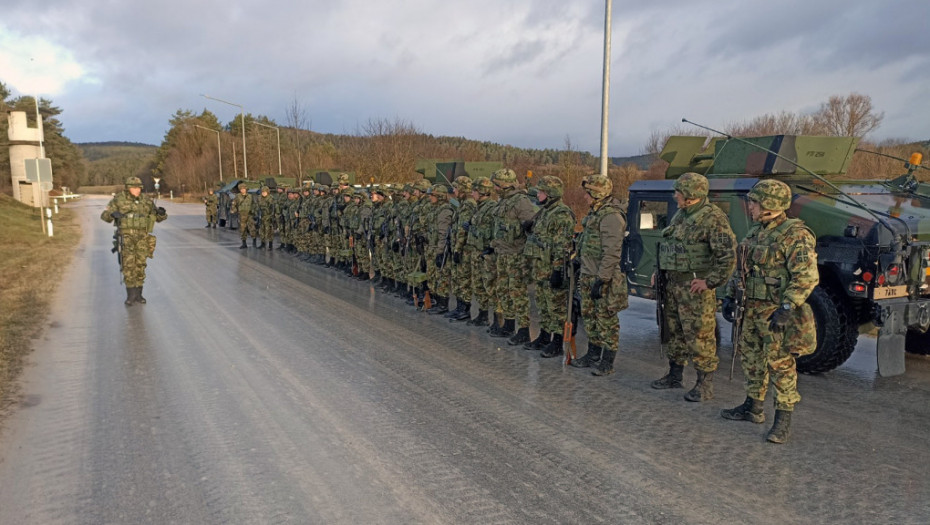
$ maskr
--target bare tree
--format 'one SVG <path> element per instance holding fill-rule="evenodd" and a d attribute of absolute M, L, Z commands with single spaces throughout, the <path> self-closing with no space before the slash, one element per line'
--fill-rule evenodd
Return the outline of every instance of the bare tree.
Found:
<path fill-rule="evenodd" d="M 310 131 L 312 122 L 306 110 L 302 104 L 298 99 L 295 92 L 294 98 L 288 106 L 286 110 L 286 120 L 287 124 L 293 131 L 293 135 L 296 146 L 298 176 L 297 178 L 299 184 L 303 176 L 302 163 L 302 149 L 301 132 L 304 130 Z"/>
<path fill-rule="evenodd" d="M 872 104 L 871 97 L 857 93 L 852 93 L 845 97 L 837 95 L 831 96 L 827 102 L 821 104 L 819 111 L 815 113 L 814 118 L 825 134 L 839 136 L 849 136 L 861 138 L 879 127 L 884 117 L 884 112 L 877 113 Z"/>

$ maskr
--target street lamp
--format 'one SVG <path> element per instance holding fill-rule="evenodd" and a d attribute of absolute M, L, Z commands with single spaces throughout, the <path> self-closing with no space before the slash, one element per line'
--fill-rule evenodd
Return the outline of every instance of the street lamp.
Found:
<path fill-rule="evenodd" d="M 246 147 L 245 132 L 244 107 L 241 105 L 230 102 L 213 97 L 204 94 L 200 94 L 205 98 L 241 108 L 240 109 L 242 133 L 243 153 L 244 175 L 245 179 L 248 179 Z"/>
<path fill-rule="evenodd" d="M 221 155 L 220 136 L 220 132 L 216 130 L 195 124 L 192 124 L 196 127 L 205 130 L 217 133 L 218 154 L 219 174 L 220 180 L 223 181 L 222 166 Z"/>
<path fill-rule="evenodd" d="M 277 139 L 278 156 L 279 166 L 279 176 L 282 176 L 281 162 L 280 137 L 279 128 L 276 126 L 267 125 L 257 121 L 253 121 L 253 123 L 267 128 L 271 128 L 276 131 Z"/>
<path fill-rule="evenodd" d="M 612 4 L 612 0 L 606 0 L 605 13 L 604 46 L 602 81 L 602 105 L 600 161 L 601 175 L 608 176 L 608 128 L 609 106 L 610 74 L 611 32 Z"/>

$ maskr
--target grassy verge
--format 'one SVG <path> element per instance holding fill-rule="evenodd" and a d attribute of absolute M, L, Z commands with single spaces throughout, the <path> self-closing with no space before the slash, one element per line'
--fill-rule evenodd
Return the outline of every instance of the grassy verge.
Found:
<path fill-rule="evenodd" d="M 0 259 L 0 416 L 14 403 L 17 390 L 16 380 L 23 368 L 26 356 L 32 349 L 32 339 L 40 334 L 48 315 L 53 294 L 80 238 L 80 231 L 72 210 L 62 209 L 54 219 L 54 237 L 48 237 L 43 233 L 37 209 L 22 204 L 5 195 L 0 195 Z"/>

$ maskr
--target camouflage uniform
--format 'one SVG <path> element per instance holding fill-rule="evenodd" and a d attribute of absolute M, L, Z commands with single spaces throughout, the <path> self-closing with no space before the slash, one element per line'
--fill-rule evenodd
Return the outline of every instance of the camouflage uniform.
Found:
<path fill-rule="evenodd" d="M 716 297 L 714 289 L 726 282 L 735 267 L 735 238 L 725 213 L 707 200 L 709 185 L 705 177 L 696 173 L 684 173 L 674 185 L 684 202 L 694 202 L 679 209 L 673 217 L 669 226 L 663 230 L 663 239 L 658 253 L 660 271 L 664 271 L 667 278 L 665 316 L 670 338 L 668 344 L 669 372 L 662 378 L 653 382 L 651 387 L 659 389 L 682 388 L 682 368 L 691 359 L 697 372 L 697 384 L 684 396 L 687 401 L 703 401 L 713 398 L 713 373 L 717 368 L 718 362 L 715 332 L 716 324 Z M 697 285 L 704 280 L 707 290 L 691 292 L 693 283 Z"/>
<path fill-rule="evenodd" d="M 285 207 L 285 222 L 287 226 L 286 247 L 289 252 L 295 252 L 298 233 L 299 232 L 298 221 L 299 208 L 301 203 L 300 192 L 296 188 L 288 191 L 288 200 Z"/>
<path fill-rule="evenodd" d="M 218 197 L 213 190 L 210 190 L 208 196 L 204 197 L 206 219 L 207 223 L 207 227 L 211 227 L 215 228 L 217 223 L 218 203 L 219 201 Z"/>
<path fill-rule="evenodd" d="M 347 273 L 351 275 L 353 267 L 354 251 L 354 232 L 358 227 L 357 216 L 358 218 L 358 206 L 353 200 L 355 189 L 348 186 L 342 189 L 339 197 L 342 201 L 344 205 L 339 216 L 340 232 L 340 236 L 342 240 L 339 253 L 340 259 L 343 263 L 343 270 Z"/>
<path fill-rule="evenodd" d="M 143 185 L 139 177 L 130 177 L 126 183 L 126 189 L 115 195 L 107 205 L 100 218 L 109 224 L 116 220 L 121 243 L 122 273 L 127 292 L 126 306 L 138 302 L 143 303 L 147 302 L 141 295 L 145 277 L 146 259 L 153 257 L 157 238 L 150 234 L 156 222 L 164 221 L 167 217 L 165 209 L 161 207 L 157 208 L 151 198 L 141 193 Z M 133 196 L 131 188 L 139 188 L 139 196 Z"/>
<path fill-rule="evenodd" d="M 766 179 L 756 183 L 748 197 L 761 208 L 758 219 L 738 248 L 738 267 L 729 285 L 725 309 L 732 318 L 732 299 L 741 281 L 745 286 L 745 308 L 742 313 L 743 323 L 739 341 L 746 384 L 747 397 L 742 406 L 720 412 L 727 419 L 748 420 L 758 423 L 764 422 L 763 404 L 770 379 L 775 387 L 775 421 L 767 436 L 770 442 L 783 443 L 788 439 L 793 406 L 801 400 L 797 387 L 796 356 L 812 353 L 816 345 L 816 331 L 812 311 L 806 300 L 819 282 L 816 251 L 816 237 L 800 219 L 790 219 L 784 214 L 791 202 L 791 189 L 781 181 Z"/>
<path fill-rule="evenodd" d="M 231 204 L 230 209 L 231 214 L 239 213 L 240 231 L 240 237 L 242 241 L 240 248 L 246 248 L 246 240 L 251 235 L 254 245 L 258 235 L 255 223 L 255 215 L 258 211 L 253 199 L 252 195 L 247 192 L 247 188 L 245 184 L 240 183 L 238 186 L 240 193 L 236 195 Z"/>
<path fill-rule="evenodd" d="M 449 287 L 449 278 L 452 259 L 449 243 L 451 242 L 451 229 L 453 224 L 455 212 L 454 206 L 449 202 L 449 188 L 441 184 L 434 184 L 429 191 L 431 206 L 428 224 L 427 274 L 427 278 L 434 301 L 431 313 L 446 313 L 448 309 Z"/>
<path fill-rule="evenodd" d="M 304 187 L 301 191 L 300 203 L 297 207 L 296 217 L 297 221 L 297 227 L 294 239 L 294 243 L 298 253 L 305 257 L 309 254 L 311 242 L 310 228 L 313 202 L 312 201 L 310 188 Z"/>
<path fill-rule="evenodd" d="M 427 227 L 430 202 L 425 196 L 425 192 L 429 189 L 429 182 L 425 179 L 421 179 L 412 185 L 413 193 L 411 197 L 412 203 L 407 226 L 407 239 L 408 245 L 406 259 L 407 280 L 409 285 L 415 289 L 425 286 L 426 274 L 426 260 L 425 253 L 427 238 Z"/>
<path fill-rule="evenodd" d="M 274 227 L 275 205 L 274 199 L 269 193 L 269 188 L 262 186 L 261 195 L 258 201 L 257 207 L 260 219 L 258 230 L 258 236 L 261 241 L 259 248 L 264 248 L 267 243 L 268 250 L 272 249 L 274 234 Z"/>
<path fill-rule="evenodd" d="M 496 210 L 494 226 L 494 238 L 491 243 L 497 259 L 497 298 L 500 303 L 505 323 L 503 329 L 494 333 L 495 336 L 505 336 L 516 330 L 508 342 L 513 345 L 522 344 L 529 341 L 529 327 L 528 272 L 523 250 L 526 239 L 526 232 L 537 211 L 535 206 L 525 192 L 518 188 L 516 174 L 511 169 L 500 169 L 492 175 L 492 182 L 503 190 Z"/>
<path fill-rule="evenodd" d="M 534 341 L 524 346 L 533 350 L 544 350 L 543 357 L 554 357 L 562 353 L 563 329 L 567 314 L 568 289 L 569 281 L 565 273 L 566 262 L 571 250 L 576 219 L 572 209 L 562 201 L 563 183 L 557 176 L 545 176 L 537 187 L 537 192 L 545 194 L 545 199 L 541 203 L 542 209 L 535 219 L 524 249 L 524 254 L 531 263 L 532 277 L 536 284 L 536 302 L 540 318 L 540 336 Z"/>
<path fill-rule="evenodd" d="M 372 189 L 372 200 L 373 207 L 371 221 L 371 229 L 369 233 L 369 244 L 372 248 L 372 263 L 375 279 L 381 278 L 380 284 L 382 289 L 387 289 L 391 276 L 388 251 L 390 223 L 390 218 L 392 211 L 392 205 L 389 197 L 390 193 L 384 188 L 378 187 Z"/>
<path fill-rule="evenodd" d="M 370 278 L 371 267 L 372 263 L 372 251 L 369 242 L 371 229 L 373 210 L 373 205 L 366 191 L 362 189 L 357 189 L 354 196 L 354 201 L 357 210 L 353 224 L 354 246 L 354 253 L 358 267 L 358 278 L 361 280 L 366 280 Z"/>
<path fill-rule="evenodd" d="M 455 194 L 459 203 L 453 221 L 451 246 L 450 285 L 451 293 L 455 295 L 457 303 L 456 309 L 446 315 L 451 319 L 459 321 L 469 319 L 472 296 L 471 274 L 472 268 L 472 261 L 476 255 L 474 250 L 467 245 L 467 240 L 471 221 L 477 208 L 477 201 L 471 196 L 472 186 L 472 180 L 466 176 L 460 176 L 454 180 Z"/>
<path fill-rule="evenodd" d="M 587 355 L 573 361 L 571 366 L 586 367 L 597 364 L 594 375 L 608 375 L 613 373 L 613 362 L 617 353 L 619 333 L 618 313 L 628 307 L 627 278 L 620 265 L 623 239 L 626 228 L 626 202 L 611 196 L 612 183 L 605 175 L 594 175 L 586 178 L 583 185 L 592 202 L 591 209 L 582 221 L 583 229 L 578 242 L 577 253 L 581 263 L 579 286 L 581 294 L 581 315 L 589 339 Z"/>
<path fill-rule="evenodd" d="M 473 184 L 473 193 L 478 201 L 476 212 L 472 217 L 466 242 L 466 251 L 472 252 L 471 283 L 471 294 L 477 298 L 479 312 L 477 317 L 468 324 L 480 326 L 487 323 L 489 319 L 489 314 L 495 311 L 495 283 L 497 275 L 495 258 L 490 245 L 493 235 L 494 217 L 496 212 L 497 202 L 494 197 L 494 185 L 487 177 L 478 177 Z"/>

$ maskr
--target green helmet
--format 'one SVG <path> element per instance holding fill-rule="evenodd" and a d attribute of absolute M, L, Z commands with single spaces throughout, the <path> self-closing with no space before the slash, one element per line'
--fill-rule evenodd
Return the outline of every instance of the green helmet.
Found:
<path fill-rule="evenodd" d="M 596 174 L 586 177 L 583 181 L 583 186 L 587 192 L 593 199 L 598 200 L 602 199 L 608 196 L 612 193 L 613 188 L 611 180 L 606 176 L 600 174 Z"/>
<path fill-rule="evenodd" d="M 243 182 L 242 182 L 237 185 L 237 190 L 240 190 L 247 189 L 247 185 Z"/>
<path fill-rule="evenodd" d="M 496 185 L 503 187 L 511 187 L 515 185 L 517 181 L 516 173 L 511 169 L 501 169 L 496 171 L 492 174 L 491 181 Z"/>
<path fill-rule="evenodd" d="M 447 198 L 449 194 L 449 189 L 446 185 L 442 184 L 433 184 L 427 192 L 428 195 L 432 195 L 436 196 L 441 199 Z"/>
<path fill-rule="evenodd" d="M 355 192 L 355 188 L 351 187 L 353 186 L 349 186 L 347 187 L 342 189 L 341 191 L 341 195 L 346 196 L 353 196 Z"/>
<path fill-rule="evenodd" d="M 126 187 L 129 188 L 135 187 L 142 188 L 143 184 L 140 178 L 135 176 L 131 176 L 126 181 Z"/>
<path fill-rule="evenodd" d="M 267 186 L 262 186 L 260 191 L 262 192 L 260 193 L 268 193 L 270 192 L 270 188 Z"/>
<path fill-rule="evenodd" d="M 486 196 L 491 194 L 494 189 L 494 185 L 489 178 L 481 176 L 475 179 L 473 183 L 473 189 L 480 195 Z"/>
<path fill-rule="evenodd" d="M 330 190 L 329 186 L 328 186 L 324 184 L 315 184 L 314 188 L 322 192 L 327 192 Z"/>
<path fill-rule="evenodd" d="M 756 183 L 748 193 L 748 198 L 753 201 L 758 202 L 763 210 L 777 211 L 781 212 L 786 210 L 791 206 L 792 198 L 792 193 L 790 187 L 786 184 L 780 181 L 772 179 L 765 179 Z"/>
<path fill-rule="evenodd" d="M 685 199 L 702 199 L 707 197 L 709 189 L 709 183 L 706 177 L 697 173 L 689 172 L 681 175 L 674 183 L 674 189 L 682 194 Z"/>
<path fill-rule="evenodd" d="M 415 182 L 412 186 L 412 190 L 418 190 L 424 193 L 429 190 L 430 184 L 427 179 L 423 178 Z"/>
<path fill-rule="evenodd" d="M 349 175 L 346 173 L 339 173 L 337 177 L 337 184 L 342 185 L 348 185 L 350 184 L 349 179 Z"/>
<path fill-rule="evenodd" d="M 472 181 L 470 177 L 464 176 L 460 176 L 455 179 L 454 184 L 457 189 L 462 192 L 467 192 L 471 191 L 472 187 Z"/>
<path fill-rule="evenodd" d="M 564 186 L 563 182 L 558 176 L 544 176 L 537 186 L 537 190 L 546 193 L 551 198 L 561 198 L 564 193 Z"/>

